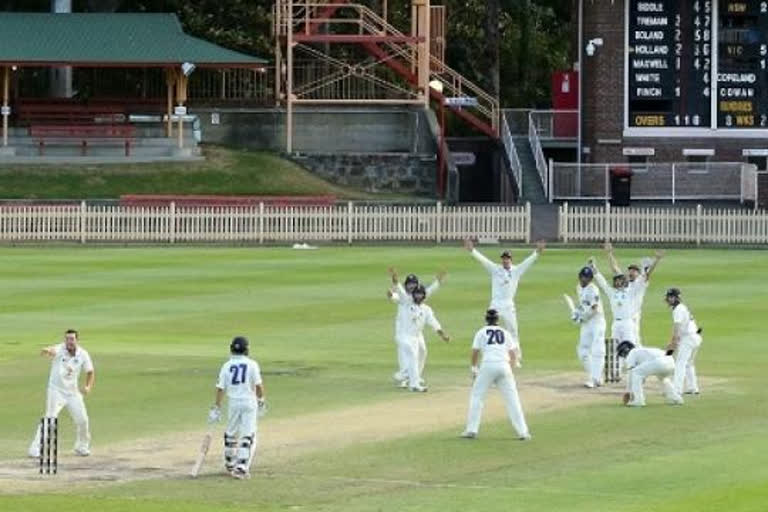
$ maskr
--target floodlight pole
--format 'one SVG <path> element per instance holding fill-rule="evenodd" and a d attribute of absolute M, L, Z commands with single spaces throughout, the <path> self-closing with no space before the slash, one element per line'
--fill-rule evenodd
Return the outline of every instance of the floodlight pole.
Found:
<path fill-rule="evenodd" d="M 289 154 L 293 152 L 293 0 L 288 0 L 287 26 L 286 35 L 286 63 L 287 67 L 286 88 L 286 152 Z"/>

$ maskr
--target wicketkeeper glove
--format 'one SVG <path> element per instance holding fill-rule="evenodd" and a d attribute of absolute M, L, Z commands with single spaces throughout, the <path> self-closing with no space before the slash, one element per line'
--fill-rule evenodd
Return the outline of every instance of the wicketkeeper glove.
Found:
<path fill-rule="evenodd" d="M 221 412 L 219 407 L 215 405 L 213 406 L 212 406 L 208 413 L 208 421 L 210 424 L 217 423 L 220 421 L 221 417 Z"/>

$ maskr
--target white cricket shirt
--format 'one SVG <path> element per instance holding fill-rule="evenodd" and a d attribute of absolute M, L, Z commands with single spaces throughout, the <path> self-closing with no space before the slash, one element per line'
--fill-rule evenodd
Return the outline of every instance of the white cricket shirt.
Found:
<path fill-rule="evenodd" d="M 631 320 L 635 312 L 635 289 L 628 287 L 617 289 L 609 285 L 602 274 L 599 272 L 595 275 L 598 283 L 608 297 L 610 302 L 613 317 L 613 321 L 626 321 Z"/>
<path fill-rule="evenodd" d="M 397 286 L 397 292 L 393 294 L 391 300 L 398 305 L 395 321 L 395 331 L 397 335 L 405 334 L 405 329 L 404 327 L 408 321 L 409 315 L 409 307 L 414 304 L 412 295 L 407 293 L 402 284 L 398 283 Z M 426 293 L 425 300 L 429 298 L 434 292 L 438 290 L 440 283 L 436 280 L 425 289 Z"/>
<path fill-rule="evenodd" d="M 578 307 L 587 323 L 591 322 L 600 318 L 604 318 L 604 310 L 600 296 L 599 290 L 594 283 L 590 283 L 586 286 L 577 285 L 577 295 L 579 298 L 579 303 Z"/>
<path fill-rule="evenodd" d="M 408 307 L 402 326 L 402 335 L 409 338 L 421 336 L 425 325 L 428 325 L 436 331 L 441 329 L 441 326 L 434 314 L 433 310 L 427 304 L 412 304 Z"/>
<path fill-rule="evenodd" d="M 225 391 L 230 401 L 241 401 L 256 400 L 256 396 L 254 392 L 254 387 L 262 384 L 262 380 L 258 363 L 246 356 L 242 355 L 233 355 L 221 368 L 216 387 Z"/>
<path fill-rule="evenodd" d="M 482 360 L 481 364 L 504 363 L 509 363 L 510 359 L 509 352 L 518 350 L 519 346 L 510 333 L 501 327 L 488 325 L 478 330 L 474 337 L 472 348 L 478 350 L 482 353 Z"/>
<path fill-rule="evenodd" d="M 645 275 L 641 273 L 634 281 L 630 281 L 628 288 L 629 288 L 634 297 L 634 314 L 639 316 L 641 314 L 644 298 L 649 285 L 649 281 Z"/>
<path fill-rule="evenodd" d="M 53 346 L 54 354 L 52 361 L 48 385 L 53 388 L 66 393 L 78 393 L 78 384 L 79 376 L 81 371 L 89 372 L 94 371 L 93 363 L 87 351 L 78 345 L 73 356 L 68 352 L 64 343 Z"/>
<path fill-rule="evenodd" d="M 491 307 L 515 307 L 514 301 L 519 282 L 523 274 L 531 267 L 538 257 L 538 252 L 535 251 L 518 265 L 511 265 L 509 269 L 505 269 L 502 265 L 494 263 L 487 258 L 474 248 L 471 253 L 474 258 L 483 265 L 490 275 L 491 279 Z"/>
<path fill-rule="evenodd" d="M 682 337 L 689 336 L 697 334 L 698 328 L 693 316 L 685 304 L 679 303 L 673 310 L 673 322 L 681 327 L 679 334 Z"/>
<path fill-rule="evenodd" d="M 626 359 L 627 368 L 631 369 L 649 361 L 663 357 L 667 357 L 665 352 L 660 349 L 652 347 L 645 347 L 639 348 L 639 347 L 631 350 Z"/>

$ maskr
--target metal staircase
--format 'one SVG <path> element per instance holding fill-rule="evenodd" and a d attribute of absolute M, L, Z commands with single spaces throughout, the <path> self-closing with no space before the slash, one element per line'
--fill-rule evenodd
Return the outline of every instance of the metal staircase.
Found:
<path fill-rule="evenodd" d="M 431 54 L 428 60 L 428 81 L 432 87 L 423 87 L 424 80 L 419 81 L 420 57 L 424 55 L 424 46 L 429 47 L 429 41 L 415 34 L 416 28 L 409 34 L 404 34 L 367 6 L 342 0 L 277 0 L 275 8 L 275 36 L 293 49 L 300 45 L 307 47 L 314 44 L 353 44 L 363 48 L 373 60 L 353 66 L 327 55 L 327 62 L 335 68 L 326 80 L 340 80 L 346 73 L 375 83 L 381 89 L 399 97 L 393 98 L 367 99 L 372 102 L 428 103 L 426 95 L 452 112 L 479 131 L 493 138 L 499 138 L 499 104 L 497 99 Z M 461 98 L 472 99 L 472 105 L 457 106 L 446 102 L 446 98 Z M 294 91 L 297 102 L 301 102 L 308 89 L 317 90 L 317 82 L 310 87 Z M 327 103 L 341 104 L 346 100 L 363 101 L 355 98 L 327 97 Z M 396 77 L 373 71 L 378 66 L 387 68 L 395 73 Z M 305 49 L 306 53 L 321 59 L 321 49 Z M 312 101 L 319 104 L 323 101 L 315 97 Z M 428 33 L 429 19 L 425 23 Z"/>

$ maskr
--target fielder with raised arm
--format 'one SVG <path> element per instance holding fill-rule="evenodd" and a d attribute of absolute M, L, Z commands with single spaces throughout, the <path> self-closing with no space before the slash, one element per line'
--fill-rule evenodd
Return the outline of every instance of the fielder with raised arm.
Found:
<path fill-rule="evenodd" d="M 603 370 L 605 362 L 605 345 L 604 341 L 606 328 L 605 317 L 599 290 L 593 281 L 594 273 L 591 267 L 585 266 L 579 271 L 578 278 L 577 292 L 579 301 L 572 311 L 571 318 L 576 324 L 580 325 L 580 332 L 579 343 L 577 347 L 577 356 L 584 368 L 586 377 L 584 385 L 588 388 L 592 388 L 603 385 Z"/>
<path fill-rule="evenodd" d="M 432 309 L 424 303 L 427 295 L 424 285 L 418 285 L 412 292 L 412 304 L 407 307 L 407 313 L 403 320 L 402 338 L 404 346 L 408 351 L 406 357 L 408 364 L 408 386 L 411 391 L 418 392 L 426 392 L 427 388 L 423 383 L 421 375 L 422 366 L 418 356 L 419 347 L 425 344 L 423 333 L 425 325 L 432 327 L 444 342 L 449 342 L 450 338 L 443 330 Z M 424 349 L 424 356 L 426 359 L 426 349 Z"/>
<path fill-rule="evenodd" d="M 503 396 L 509 418 L 520 440 L 527 440 L 531 438 L 521 406 L 512 369 L 517 352 L 517 342 L 508 331 L 498 326 L 499 315 L 496 310 L 490 309 L 485 313 L 486 326 L 477 331 L 473 339 L 471 361 L 471 369 L 473 380 L 466 429 L 460 436 L 466 439 L 475 439 L 478 435 L 482 411 L 485 397 L 490 387 L 495 384 Z M 482 361 L 478 369 L 478 360 L 482 352 Z"/>
<path fill-rule="evenodd" d="M 89 394 L 93 388 L 95 377 L 94 367 L 90 356 L 86 350 L 79 345 L 78 332 L 73 329 L 68 329 L 65 334 L 64 342 L 59 344 L 47 347 L 41 350 L 41 355 L 51 358 L 51 368 L 48 382 L 45 417 L 57 417 L 62 409 L 66 407 L 76 426 L 76 437 L 74 447 L 74 454 L 81 456 L 90 456 L 90 439 L 89 420 L 84 400 L 84 396 Z M 41 434 L 39 425 L 34 438 L 27 453 L 31 457 L 38 457 Z M 86 375 L 85 383 L 81 391 L 78 387 L 80 371 L 85 371 Z"/>
<path fill-rule="evenodd" d="M 641 407 L 646 405 L 643 384 L 647 377 L 656 376 L 661 384 L 663 394 L 670 405 L 683 405 L 683 400 L 679 393 L 675 390 L 670 379 L 675 370 L 675 364 L 673 358 L 660 349 L 651 347 L 637 347 L 629 341 L 622 341 L 617 348 L 617 353 L 620 358 L 625 358 L 628 371 L 628 392 L 623 395 L 623 404 L 632 407 Z"/>
<path fill-rule="evenodd" d="M 418 279 L 414 274 L 410 274 L 406 277 L 404 285 L 399 282 L 398 273 L 392 268 L 388 268 L 393 286 L 387 293 L 389 299 L 398 306 L 395 321 L 395 340 L 397 349 L 398 371 L 393 375 L 393 379 L 403 388 L 408 388 L 408 369 L 410 365 L 410 359 L 411 351 L 404 327 L 409 315 L 409 308 L 413 303 L 412 292 L 420 284 Z M 417 352 L 420 370 L 423 375 L 427 352 L 426 345 L 422 336 Z M 427 299 L 438 290 L 446 274 L 445 272 L 441 272 L 436 276 L 436 280 L 425 289 Z"/>
<path fill-rule="evenodd" d="M 211 424 L 220 421 L 221 415 L 220 409 L 225 393 L 228 400 L 228 416 L 224 439 L 224 448 L 225 468 L 235 479 L 250 479 L 250 468 L 257 445 L 257 425 L 259 414 L 265 410 L 266 405 L 262 380 L 258 363 L 248 357 L 249 345 L 247 338 L 239 336 L 233 339 L 230 345 L 231 357 L 220 369 L 216 386 L 215 404 L 209 411 L 208 419 Z"/>
<path fill-rule="evenodd" d="M 625 274 L 618 274 L 613 277 L 613 286 L 610 286 L 597 267 L 593 259 L 590 262 L 594 269 L 597 282 L 600 287 L 609 299 L 612 313 L 612 326 L 611 337 L 619 341 L 630 341 L 634 344 L 636 340 L 635 337 L 635 327 L 632 319 L 635 311 L 635 295 L 637 288 L 632 289 L 628 287 L 628 283 Z"/>
<path fill-rule="evenodd" d="M 517 347 L 516 366 L 521 366 L 522 357 L 516 313 L 515 297 L 519 282 L 524 273 L 530 268 L 545 248 L 545 243 L 541 241 L 537 242 L 535 251 L 517 266 L 513 265 L 510 251 L 501 252 L 501 264 L 493 263 L 476 249 L 472 241 L 468 239 L 464 241 L 464 246 L 480 264 L 484 267 L 491 277 L 491 300 L 489 308 L 497 311 L 503 326 L 511 335 Z"/>
<path fill-rule="evenodd" d="M 675 362 L 674 385 L 677 393 L 700 394 L 695 366 L 695 359 L 702 341 L 701 331 L 687 306 L 680 301 L 681 291 L 677 288 L 670 288 L 665 295 L 665 301 L 672 308 L 673 318 L 673 329 L 671 338 L 667 348 L 669 352 L 675 354 Z"/>
<path fill-rule="evenodd" d="M 633 263 L 627 266 L 628 287 L 633 293 L 635 302 L 634 309 L 634 313 L 632 318 L 635 331 L 635 344 L 641 346 L 641 328 L 642 310 L 645 294 L 648 288 L 652 274 L 663 256 L 663 251 L 656 251 L 654 259 L 644 258 L 641 266 Z M 621 274 L 622 272 L 619 264 L 615 257 L 612 245 L 607 241 L 604 246 L 608 256 L 611 267 L 615 274 Z"/>

